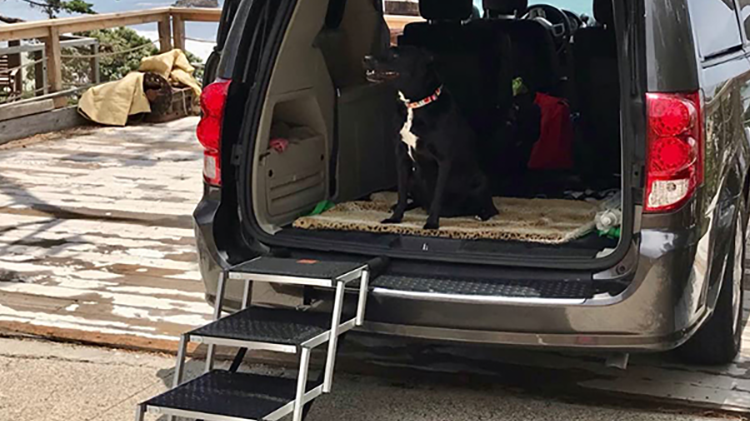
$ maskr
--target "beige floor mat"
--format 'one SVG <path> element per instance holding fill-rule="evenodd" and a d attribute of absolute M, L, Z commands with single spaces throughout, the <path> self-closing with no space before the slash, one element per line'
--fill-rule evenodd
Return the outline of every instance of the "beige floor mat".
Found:
<path fill-rule="evenodd" d="M 397 199 L 394 193 L 379 193 L 373 195 L 370 201 L 354 201 L 340 204 L 320 215 L 299 218 L 294 224 L 295 228 L 314 230 L 329 230 L 356 231 L 440 237 L 456 239 L 473 239 L 514 240 L 550 244 L 563 244 L 593 231 L 595 215 L 599 207 L 597 203 L 554 199 L 529 199 L 497 198 L 493 199 L 500 213 L 490 221 L 483 222 L 473 218 L 441 218 L 440 230 L 432 231 L 421 229 L 427 218 L 426 213 L 421 209 L 408 212 L 401 224 L 393 225 L 379 223 L 390 216 L 390 209 Z"/>

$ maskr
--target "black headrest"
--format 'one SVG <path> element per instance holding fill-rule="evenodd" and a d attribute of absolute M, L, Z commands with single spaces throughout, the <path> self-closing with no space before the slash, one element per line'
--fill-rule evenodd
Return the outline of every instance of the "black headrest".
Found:
<path fill-rule="evenodd" d="M 596 21 L 608 27 L 614 27 L 615 21 L 614 17 L 613 2 L 612 0 L 594 0 L 594 9 L 593 11 Z"/>
<path fill-rule="evenodd" d="M 420 15 L 427 20 L 451 20 L 462 21 L 471 18 L 473 9 L 472 0 L 419 0 Z"/>
<path fill-rule="evenodd" d="M 346 0 L 330 0 L 329 2 L 327 14 L 325 20 L 325 27 L 328 29 L 338 29 L 342 24 L 345 13 L 346 4 Z"/>
<path fill-rule="evenodd" d="M 528 0 L 483 0 L 483 8 L 490 11 L 494 14 L 505 15 L 515 15 L 524 12 L 528 7 Z"/>

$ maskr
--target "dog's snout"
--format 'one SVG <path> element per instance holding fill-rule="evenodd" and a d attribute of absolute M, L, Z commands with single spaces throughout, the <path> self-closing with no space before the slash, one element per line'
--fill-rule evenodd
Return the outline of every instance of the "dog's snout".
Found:
<path fill-rule="evenodd" d="M 366 55 L 363 59 L 363 63 L 366 65 L 373 65 L 375 62 L 376 61 L 374 56 L 370 55 Z"/>

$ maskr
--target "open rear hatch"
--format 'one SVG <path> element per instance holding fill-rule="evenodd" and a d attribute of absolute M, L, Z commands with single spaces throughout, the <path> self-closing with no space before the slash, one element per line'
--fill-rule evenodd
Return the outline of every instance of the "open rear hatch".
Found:
<path fill-rule="evenodd" d="M 597 83 L 613 85 L 622 93 L 614 98 L 618 123 L 614 135 L 619 141 L 618 167 L 626 169 L 604 174 L 599 178 L 616 181 L 598 184 L 579 170 L 589 164 L 596 167 L 596 150 L 584 150 L 574 169 L 561 172 L 536 172 L 519 184 L 512 197 L 496 197 L 501 215 L 485 223 L 468 218 L 443 218 L 440 232 L 421 231 L 419 211 L 414 211 L 412 223 L 385 227 L 378 223 L 394 201 L 395 174 L 393 133 L 398 131 L 393 117 L 398 111 L 397 93 L 389 83 L 373 84 L 366 81 L 361 58 L 388 48 L 389 33 L 382 12 L 369 0 L 283 0 L 276 2 L 242 2 L 232 31 L 238 31 L 239 47 L 250 55 L 221 62 L 224 74 L 233 80 L 231 91 L 248 95 L 248 102 L 232 111 L 242 110 L 242 131 L 223 135 L 225 146 L 237 136 L 237 144 L 223 148 L 224 159 L 240 165 L 236 176 L 237 198 L 246 235 L 273 249 L 301 250 L 471 264 L 582 270 L 611 268 L 625 256 L 635 241 L 634 224 L 637 202 L 632 191 L 640 191 L 642 160 L 636 154 L 643 140 L 638 128 L 644 127 L 640 62 L 636 56 L 639 29 L 626 24 L 626 5 L 616 4 L 615 19 L 607 28 L 611 33 L 611 50 L 590 60 L 613 68 L 617 74 Z M 570 118 L 574 125 L 578 145 L 590 145 L 597 128 L 583 128 L 581 121 L 593 121 L 596 116 L 585 116 L 584 95 L 576 95 L 570 106 Z M 608 209 L 622 210 L 616 236 L 596 228 L 596 214 Z M 559 92 L 576 92 L 573 82 Z M 242 30 L 236 28 L 240 19 L 246 19 Z M 599 36 L 594 27 L 588 37 Z"/>

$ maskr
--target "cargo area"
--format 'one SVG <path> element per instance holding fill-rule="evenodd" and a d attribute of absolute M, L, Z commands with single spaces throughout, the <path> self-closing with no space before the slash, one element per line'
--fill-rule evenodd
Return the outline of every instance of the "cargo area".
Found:
<path fill-rule="evenodd" d="M 612 254 L 623 238 L 623 195 L 619 68 L 616 31 L 611 1 L 595 1 L 591 17 L 585 11 L 564 9 L 564 1 L 517 11 L 517 2 L 486 0 L 481 10 L 469 1 L 421 0 L 421 16 L 401 29 L 388 28 L 381 6 L 373 0 L 308 0 L 297 3 L 272 70 L 256 137 L 252 139 L 251 202 L 256 229 L 272 243 L 325 244 L 328 250 L 380 250 L 419 247 L 428 239 L 446 253 L 470 253 L 487 257 L 541 252 L 552 258 L 594 259 Z M 422 230 L 427 214 L 422 208 L 408 211 L 402 224 L 382 224 L 396 200 L 397 171 L 395 149 L 401 127 L 399 93 L 391 82 L 369 82 L 363 64 L 364 56 L 381 54 L 392 46 L 412 46 L 434 54 L 437 72 L 479 140 L 477 161 L 489 179 L 498 215 L 486 222 L 472 217 L 442 218 L 440 230 Z"/>

